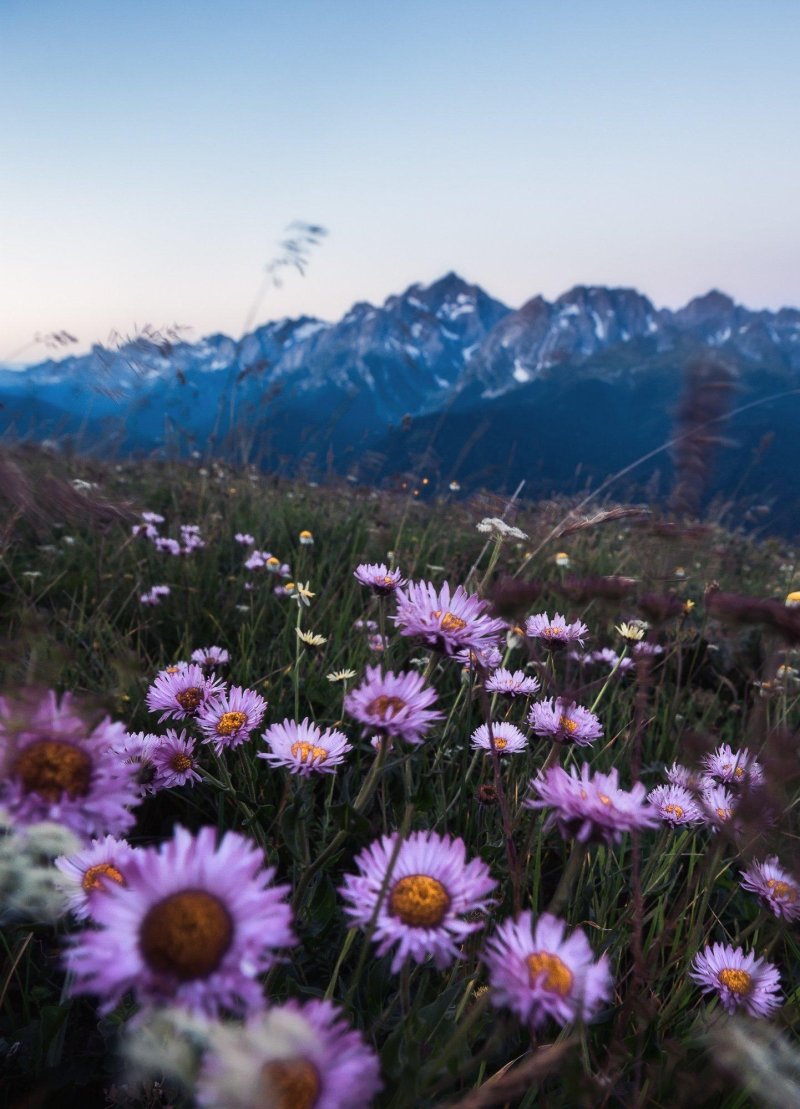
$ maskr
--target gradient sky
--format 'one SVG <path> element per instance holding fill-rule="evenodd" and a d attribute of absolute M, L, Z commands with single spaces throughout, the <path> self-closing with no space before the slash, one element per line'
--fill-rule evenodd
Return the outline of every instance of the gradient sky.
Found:
<path fill-rule="evenodd" d="M 0 0 L 0 360 L 7 359 L 39 332 L 68 328 L 86 345 L 137 325 L 188 325 L 194 338 L 215 330 L 240 335 L 267 263 L 288 222 L 299 219 L 323 224 L 331 234 L 315 252 L 306 278 L 294 274 L 262 300 L 259 320 L 306 313 L 336 319 L 356 300 L 375 300 L 453 269 L 514 307 L 538 292 L 552 298 L 578 282 L 636 286 L 660 305 L 676 306 L 716 285 L 751 307 L 800 305 L 800 65 L 799 0 L 224 0 Z M 33 360 L 46 352 L 38 346 L 17 357 Z"/>

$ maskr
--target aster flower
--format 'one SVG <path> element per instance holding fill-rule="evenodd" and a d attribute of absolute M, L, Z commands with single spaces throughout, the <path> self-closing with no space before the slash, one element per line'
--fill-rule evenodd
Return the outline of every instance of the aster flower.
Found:
<path fill-rule="evenodd" d="M 255 540 L 253 536 L 247 533 L 237 532 L 234 536 L 234 540 L 239 544 L 245 546 L 254 546 Z"/>
<path fill-rule="evenodd" d="M 540 688 L 540 684 L 537 678 L 525 675 L 524 671 L 520 670 L 510 671 L 504 668 L 498 668 L 485 683 L 485 691 L 511 697 L 529 696 L 537 692 Z"/>
<path fill-rule="evenodd" d="M 216 830 L 207 826 L 194 835 L 179 826 L 170 840 L 156 847 L 138 850 L 125 865 L 126 886 L 112 888 L 92 905 L 96 927 L 76 936 L 65 957 L 68 970 L 74 975 L 72 993 L 99 995 L 101 1013 L 110 1012 L 130 989 L 141 1005 L 171 1003 L 214 1017 L 222 1009 L 251 1011 L 263 1008 L 264 999 L 257 977 L 275 962 L 274 950 L 294 943 L 291 910 L 284 900 L 289 886 L 271 886 L 275 868 L 263 868 L 263 853 L 244 837 L 230 831 L 216 844 Z"/>
<path fill-rule="evenodd" d="M 396 590 L 397 612 L 393 619 L 403 635 L 421 639 L 430 646 L 447 654 L 453 654 L 464 648 L 478 650 L 497 645 L 500 636 L 505 633 L 506 624 L 488 615 L 486 602 L 475 596 L 469 596 L 460 584 L 451 594 L 450 584 L 446 582 L 438 593 L 431 582 L 408 583 L 407 588 Z"/>
<path fill-rule="evenodd" d="M 103 897 L 111 885 L 124 886 L 127 864 L 136 849 L 124 840 L 109 835 L 101 839 L 94 839 L 88 847 L 68 856 L 59 856 L 54 860 L 55 866 L 66 876 L 66 891 L 69 896 L 69 909 L 77 918 L 84 919 L 92 915 L 92 906 L 98 897 Z"/>
<path fill-rule="evenodd" d="M 261 723 L 267 708 L 267 702 L 255 691 L 234 686 L 229 692 L 208 699 L 197 712 L 197 725 L 204 734 L 204 742 L 213 743 L 217 754 L 221 754 L 224 749 L 237 747 L 249 739 L 250 735 Z"/>
<path fill-rule="evenodd" d="M 703 823 L 704 816 L 695 796 L 685 787 L 678 785 L 660 785 L 651 791 L 647 796 L 647 800 L 655 809 L 662 820 L 673 825 Z"/>
<path fill-rule="evenodd" d="M 589 1021 L 611 996 L 613 982 L 605 955 L 597 962 L 583 929 L 577 928 L 565 939 L 566 924 L 549 913 L 542 913 L 533 929 L 533 915 L 529 910 L 516 918 L 506 920 L 487 943 L 483 956 L 489 972 L 491 999 L 494 1005 L 511 1009 L 522 1021 L 534 1028 L 541 1027 L 550 1016 L 561 1026 L 577 1020 Z"/>
<path fill-rule="evenodd" d="M 284 766 L 292 773 L 306 777 L 313 773 L 334 773 L 336 767 L 344 761 L 344 756 L 353 749 L 343 732 L 331 729 L 322 730 L 306 718 L 300 723 L 288 719 L 270 726 L 262 737 L 270 748 L 270 753 L 259 753 L 258 757 L 278 766 Z"/>
<path fill-rule="evenodd" d="M 746 747 L 734 752 L 730 745 L 724 743 L 711 754 L 704 756 L 702 761 L 708 777 L 729 785 L 742 785 L 757 786 L 763 783 L 764 777 L 762 767 Z"/>
<path fill-rule="evenodd" d="M 165 736 L 152 752 L 151 757 L 155 772 L 153 786 L 156 790 L 175 787 L 201 780 L 201 775 L 197 772 L 198 762 L 195 752 L 195 739 L 187 735 L 185 729 L 178 734 L 175 729 L 167 729 Z"/>
<path fill-rule="evenodd" d="M 25 825 L 45 821 L 61 822 L 87 842 L 93 836 L 124 833 L 135 823 L 130 811 L 140 800 L 135 767 L 126 763 L 111 749 L 126 738 L 125 726 L 106 717 L 98 722 L 88 723 L 78 702 L 68 692 L 59 699 L 53 690 L 14 701 L 0 700 L 0 800 L 17 824 Z"/>
<path fill-rule="evenodd" d="M 263 552 L 257 550 L 252 552 L 244 562 L 244 566 L 246 569 L 251 571 L 261 569 L 265 566 L 266 561 Z"/>
<path fill-rule="evenodd" d="M 211 668 L 218 665 L 222 665 L 229 662 L 230 656 L 227 650 L 217 646 L 212 646 L 207 648 L 201 648 L 194 651 L 191 656 L 192 661 L 206 668 Z"/>
<path fill-rule="evenodd" d="M 171 590 L 169 586 L 165 585 L 156 585 L 146 592 L 140 595 L 140 603 L 155 606 L 161 603 L 161 598 L 170 594 Z"/>
<path fill-rule="evenodd" d="M 459 957 L 459 947 L 467 936 L 482 927 L 482 922 L 474 919 L 474 913 L 486 911 L 493 902 L 486 897 L 496 885 L 485 863 L 479 858 L 468 861 L 464 841 L 428 831 L 416 831 L 400 844 L 383 899 L 381 893 L 398 840 L 398 833 L 383 837 L 362 851 L 355 861 L 359 873 L 346 875 L 340 893 L 348 904 L 345 911 L 353 924 L 365 928 L 375 919 L 374 939 L 380 956 L 395 948 L 391 969 L 396 973 L 408 957 L 419 963 L 431 955 L 438 969 L 442 970 Z M 473 919 L 463 919 L 468 913 Z"/>
<path fill-rule="evenodd" d="M 207 1109 L 262 1109 L 266 1106 L 282 1109 L 304 1106 L 315 1109 L 368 1109 L 381 1086 L 379 1061 L 360 1033 L 350 1028 L 337 1008 L 328 1001 L 310 1000 L 301 1005 L 293 1000 L 252 1017 L 244 1026 L 220 1025 L 212 1036 L 195 1092 L 198 1105 Z"/>
<path fill-rule="evenodd" d="M 707 946 L 695 956 L 689 976 L 699 984 L 704 994 L 716 992 L 724 1009 L 731 1015 L 743 1008 L 751 1017 L 764 1018 L 771 1016 L 780 1006 L 780 975 L 775 965 L 755 956 L 752 952 L 745 954 L 742 948 L 717 943 Z"/>
<path fill-rule="evenodd" d="M 155 773 L 155 769 L 152 758 L 153 753 L 161 741 L 161 737 L 150 733 L 137 732 L 139 733 L 127 733 L 111 745 L 109 749 L 125 763 L 131 765 L 134 769 L 136 782 L 142 796 L 156 792 L 152 784 Z"/>
<path fill-rule="evenodd" d="M 634 658 L 639 658 L 648 657 L 653 658 L 663 653 L 663 647 L 658 644 L 647 641 L 640 641 L 633 644 L 632 651 Z"/>
<path fill-rule="evenodd" d="M 717 785 L 703 790 L 700 796 L 700 803 L 707 822 L 715 828 L 719 828 L 731 822 L 735 811 L 738 805 L 738 799 L 727 789 L 721 785 Z M 734 823 L 730 826 L 735 828 Z"/>
<path fill-rule="evenodd" d="M 150 511 L 145 511 L 140 514 L 142 520 L 149 524 L 157 525 L 165 522 L 165 518 L 160 514 Z"/>
<path fill-rule="evenodd" d="M 500 754 L 504 755 L 518 753 L 527 750 L 527 740 L 524 734 L 513 724 L 502 722 L 492 723 L 491 734 L 495 750 Z M 492 745 L 487 725 L 483 724 L 473 731 L 471 745 L 473 749 L 491 751 Z"/>
<path fill-rule="evenodd" d="M 527 618 L 525 625 L 527 637 L 538 640 L 549 650 L 563 647 L 568 644 L 577 643 L 583 648 L 584 638 L 588 633 L 588 629 L 579 619 L 567 625 L 565 618 L 560 613 L 555 613 L 552 619 L 545 613 L 540 613 Z"/>
<path fill-rule="evenodd" d="M 455 655 L 455 659 L 462 665 L 467 672 L 478 672 L 492 670 L 498 667 L 502 660 L 502 654 L 496 646 L 492 645 L 479 650 L 466 648 L 460 651 Z"/>
<path fill-rule="evenodd" d="M 699 792 L 707 786 L 707 779 L 700 773 L 678 763 L 673 763 L 671 767 L 667 768 L 665 772 L 668 782 L 695 792 Z"/>
<path fill-rule="evenodd" d="M 178 556 L 182 553 L 180 544 L 177 540 L 167 537 L 157 537 L 152 541 L 155 548 L 160 551 L 166 551 L 174 557 Z"/>
<path fill-rule="evenodd" d="M 588 746 L 603 735 L 603 729 L 596 715 L 589 710 L 573 702 L 567 706 L 561 698 L 551 699 L 535 703 L 531 707 L 527 719 L 536 734 L 543 737 L 548 736 L 555 740 L 572 742 L 579 746 Z"/>
<path fill-rule="evenodd" d="M 385 564 L 360 564 L 354 572 L 354 576 L 360 583 L 371 588 L 376 595 L 387 595 L 393 593 L 399 586 L 406 584 L 406 579 L 402 578 L 401 573 L 399 569 L 390 570 Z"/>
<path fill-rule="evenodd" d="M 400 738 L 411 744 L 421 744 L 425 732 L 435 723 L 443 718 L 443 713 L 430 707 L 436 701 L 436 691 L 425 683 L 421 675 L 413 672 L 403 672 L 396 674 L 390 671 L 385 674 L 377 667 L 367 667 L 365 679 L 361 685 L 349 691 L 344 700 L 344 710 L 372 731 L 381 735 Z"/>
<path fill-rule="evenodd" d="M 158 722 L 171 718 L 181 720 L 194 715 L 210 700 L 218 696 L 225 687 L 222 681 L 211 676 L 206 677 L 199 665 L 193 663 L 173 673 L 163 672 L 157 676 L 146 696 L 146 706 L 152 712 L 162 712 Z"/>
<path fill-rule="evenodd" d="M 547 820 L 545 829 L 556 824 L 565 838 L 574 836 L 579 842 L 620 842 L 623 833 L 655 826 L 659 821 L 658 813 L 645 801 L 645 786 L 637 782 L 630 791 L 620 789 L 616 768 L 607 774 L 599 773 L 592 775 L 588 764 L 583 763 L 579 773 L 573 765 L 568 772 L 557 766 L 550 768 L 531 782 L 531 787 L 538 795 L 540 799 L 524 801 L 526 806 L 533 809 L 548 808 L 553 810 Z"/>
<path fill-rule="evenodd" d="M 762 862 L 753 861 L 742 873 L 742 888 L 755 893 L 765 901 L 775 916 L 791 920 L 800 919 L 800 883 L 779 865 L 778 856 L 769 856 Z"/>

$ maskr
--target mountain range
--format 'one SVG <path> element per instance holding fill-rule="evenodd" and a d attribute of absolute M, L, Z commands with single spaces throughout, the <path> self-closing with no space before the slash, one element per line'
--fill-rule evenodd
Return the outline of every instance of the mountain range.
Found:
<path fill-rule="evenodd" d="M 737 414 L 717 426 L 728 444 L 718 451 L 708 491 L 775 502 L 778 513 L 789 519 L 800 491 L 800 309 L 749 310 L 717 290 L 698 297 L 677 311 L 659 309 L 635 289 L 578 285 L 551 302 L 537 295 L 515 311 L 451 272 L 428 286 L 416 284 L 378 306 L 359 302 L 337 323 L 306 317 L 269 322 L 236 340 L 216 333 L 193 343 L 151 331 L 83 355 L 49 360 L 20 371 L 0 370 L 0 426 L 7 434 L 40 439 L 72 438 L 83 449 L 120 453 L 207 450 L 273 467 L 303 467 L 309 474 L 332 469 L 374 481 L 423 468 L 430 480 L 508 489 L 524 477 L 532 494 L 572 491 L 602 480 L 670 439 L 688 365 L 699 358 L 725 365 Z M 648 481 L 665 491 L 671 478 L 669 451 L 634 472 L 630 488 Z"/>

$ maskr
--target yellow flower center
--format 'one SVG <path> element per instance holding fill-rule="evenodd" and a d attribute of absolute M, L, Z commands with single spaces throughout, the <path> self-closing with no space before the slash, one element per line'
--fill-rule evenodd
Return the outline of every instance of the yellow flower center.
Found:
<path fill-rule="evenodd" d="M 103 889 L 103 879 L 107 879 L 122 886 L 126 885 L 123 875 L 115 866 L 108 862 L 89 867 L 84 873 L 81 884 L 84 891 Z"/>
<path fill-rule="evenodd" d="M 171 759 L 169 764 L 171 769 L 175 772 L 182 773 L 191 768 L 193 764 L 192 759 L 187 755 L 183 753 L 176 753 Z"/>
<path fill-rule="evenodd" d="M 737 766 L 734 772 L 734 776 L 738 779 L 742 779 L 745 775 L 745 771 L 743 767 Z"/>
<path fill-rule="evenodd" d="M 151 907 L 145 915 L 139 930 L 139 949 L 144 960 L 156 972 L 169 974 L 182 981 L 209 977 L 218 967 L 232 943 L 234 931 L 232 920 L 226 908 L 217 897 L 203 890 L 189 889 L 168 896 Z"/>
<path fill-rule="evenodd" d="M 541 633 L 542 637 L 547 639 L 560 638 L 564 636 L 565 629 L 561 627 L 551 625 L 544 628 Z"/>
<path fill-rule="evenodd" d="M 733 992 L 741 996 L 748 994 L 752 987 L 752 976 L 747 972 L 739 968 L 724 968 L 718 972 L 718 978 L 719 982 Z"/>
<path fill-rule="evenodd" d="M 665 806 L 664 812 L 674 814 L 676 819 L 681 819 L 684 814 L 683 808 L 679 805 L 673 803 Z"/>
<path fill-rule="evenodd" d="M 443 614 L 441 610 L 435 610 L 431 613 L 435 618 L 440 620 L 442 630 L 451 632 L 461 630 L 466 627 L 466 621 L 456 616 L 452 612 L 448 611 Z"/>
<path fill-rule="evenodd" d="M 64 741 L 43 739 L 31 743 L 21 751 L 12 764 L 11 774 L 19 779 L 25 793 L 36 793 L 46 801 L 57 802 L 65 792 L 70 800 L 87 795 L 91 784 L 92 762 L 88 754 L 72 744 Z"/>
<path fill-rule="evenodd" d="M 561 715 L 559 719 L 559 727 L 571 735 L 575 733 L 578 727 L 578 722 L 565 715 Z"/>
<path fill-rule="evenodd" d="M 367 705 L 367 712 L 371 715 L 376 715 L 382 720 L 386 719 L 390 712 L 392 718 L 404 708 L 406 703 L 400 698 L 387 695 L 380 695 Z"/>
<path fill-rule="evenodd" d="M 441 924 L 450 905 L 450 898 L 443 884 L 438 880 L 427 875 L 417 874 L 401 878 L 394 885 L 389 898 L 388 907 L 390 914 L 397 917 L 407 926 L 432 928 Z"/>
<path fill-rule="evenodd" d="M 610 797 L 601 793 L 597 795 L 599 799 L 603 805 L 610 806 L 612 803 Z"/>
<path fill-rule="evenodd" d="M 291 746 L 291 753 L 293 757 L 298 758 L 301 763 L 306 763 L 313 764 L 316 760 L 323 761 L 329 754 L 328 750 L 322 747 L 313 745 L 312 743 L 302 741 L 298 741 Z"/>
<path fill-rule="evenodd" d="M 494 747 L 498 750 L 502 750 L 508 746 L 508 741 L 501 737 L 493 736 Z"/>
<path fill-rule="evenodd" d="M 316 1068 L 308 1061 L 301 1058 L 287 1060 L 277 1060 L 264 1063 L 261 1069 L 261 1089 L 262 1097 L 259 1103 L 272 1109 L 312 1109 L 317 1103 L 320 1092 L 320 1080 Z"/>
<path fill-rule="evenodd" d="M 557 956 L 547 952 L 535 952 L 527 957 L 526 961 L 529 969 L 530 984 L 532 988 L 538 984 L 548 991 L 556 993 L 563 997 L 567 995 L 572 988 L 573 980 L 573 974 L 562 960 Z"/>
<path fill-rule="evenodd" d="M 716 813 L 720 820 L 725 821 L 729 819 L 732 815 L 732 810 L 720 807 L 716 809 Z"/>
<path fill-rule="evenodd" d="M 176 694 L 176 700 L 183 710 L 188 713 L 196 710 L 203 700 L 204 693 L 202 689 L 197 687 L 190 687 L 181 691 Z"/>
<path fill-rule="evenodd" d="M 229 711 L 222 714 L 216 725 L 216 733 L 223 736 L 228 736 L 234 733 L 243 727 L 247 721 L 247 717 L 246 713 L 239 711 Z"/>
<path fill-rule="evenodd" d="M 767 885 L 775 897 L 793 903 L 798 900 L 798 890 L 787 882 L 775 879 L 767 879 Z"/>

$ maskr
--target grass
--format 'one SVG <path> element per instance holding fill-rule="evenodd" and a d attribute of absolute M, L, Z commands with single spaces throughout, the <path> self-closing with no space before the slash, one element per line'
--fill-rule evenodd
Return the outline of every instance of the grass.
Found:
<path fill-rule="evenodd" d="M 299 779 L 256 758 L 260 736 L 220 759 L 201 747 L 205 781 L 144 799 L 130 841 L 142 845 L 167 839 L 176 823 L 235 830 L 255 840 L 292 891 L 299 945 L 267 976 L 269 999 L 328 997 L 380 1054 L 384 1087 L 375 1104 L 387 1108 L 457 1106 L 778 1105 L 762 1075 L 798 1067 L 779 1052 L 798 1030 L 798 933 L 739 887 L 739 872 L 749 859 L 775 853 L 787 867 L 797 858 L 799 684 L 789 676 L 775 683 L 777 665 L 797 666 L 793 645 L 767 621 L 745 623 L 707 602 L 708 590 L 780 600 L 799 583 L 797 553 L 780 540 L 752 541 L 714 525 L 683 529 L 607 507 L 564 528 L 567 502 L 515 506 L 513 522 L 531 538 L 486 544 L 474 523 L 498 509 L 482 498 L 418 501 L 345 484 L 319 487 L 273 481 L 253 470 L 148 463 L 107 466 L 74 460 L 60 464 L 64 476 L 95 484 L 80 496 L 117 505 L 118 519 L 74 508 L 11 514 L 3 535 L 3 688 L 48 687 L 71 691 L 136 731 L 159 731 L 143 700 L 157 671 L 211 643 L 230 650 L 229 682 L 256 690 L 269 701 L 266 723 L 307 716 L 321 726 L 344 729 L 355 748 L 336 774 Z M 640 778 L 649 789 L 664 781 L 664 767 L 676 761 L 692 765 L 721 742 L 753 749 L 765 767 L 771 825 L 748 810 L 739 833 L 666 827 L 581 851 L 522 804 L 551 747 L 533 736 L 527 754 L 502 760 L 473 753 L 469 736 L 488 714 L 525 726 L 527 703 L 489 700 L 479 678 L 394 632 L 391 602 L 379 603 L 352 576 L 359 562 L 393 560 L 408 579 L 471 583 L 514 623 L 534 612 L 562 610 L 590 627 L 590 647 L 623 648 L 615 624 L 644 616 L 663 653 L 626 674 L 588 667 L 520 641 L 506 651 L 509 666 L 539 676 L 547 696 L 560 692 L 597 709 L 605 734 L 592 748 L 557 752 L 565 767 L 587 759 L 594 770 L 618 769 L 625 789 Z M 77 924 L 64 916 L 54 926 L 18 918 L 5 926 L 0 951 L 0 1033 L 9 1105 L 191 1105 L 189 1090 L 158 1074 L 125 1075 L 118 1060 L 133 1002 L 98 1020 L 92 999 L 69 996 L 58 952 Z M 337 890 L 359 851 L 383 832 L 429 829 L 463 838 L 470 858 L 480 855 L 499 884 L 495 909 L 449 970 L 413 963 L 396 976 L 360 931 L 349 930 Z M 555 899 L 565 920 L 585 930 L 596 954 L 607 953 L 615 980 L 613 999 L 590 1025 L 545 1026 L 532 1035 L 506 1011 L 492 1007 L 480 955 L 484 935 L 519 907 L 539 914 Z M 377 659 L 394 671 L 418 667 L 428 673 L 446 717 L 420 747 L 395 746 L 376 774 L 374 751 L 342 708 L 344 694 Z M 687 978 L 694 954 L 715 940 L 765 953 L 780 969 L 785 1003 L 770 1023 L 730 1019 Z M 246 551 L 232 539 L 241 530 L 290 565 L 294 582 L 308 582 L 314 595 L 308 608 L 272 591 L 281 578 L 242 569 Z M 129 532 L 135 510 L 161 512 L 163 534 L 177 536 L 180 523 L 199 523 L 206 546 L 176 559 Z M 375 655 L 355 621 L 373 619 L 390 638 L 384 655 Z M 158 607 L 142 606 L 139 595 L 160 582 L 172 590 Z M 297 627 L 326 637 L 318 649 L 300 644 Z M 36 458 L 26 463 L 34 480 L 52 464 Z M 327 679 L 340 668 L 357 672 L 348 684 Z M 298 544 L 302 529 L 313 531 L 314 546 Z M 555 565 L 557 550 L 569 553 L 569 569 Z M 748 1049 L 724 1049 L 737 1034 Z"/>

